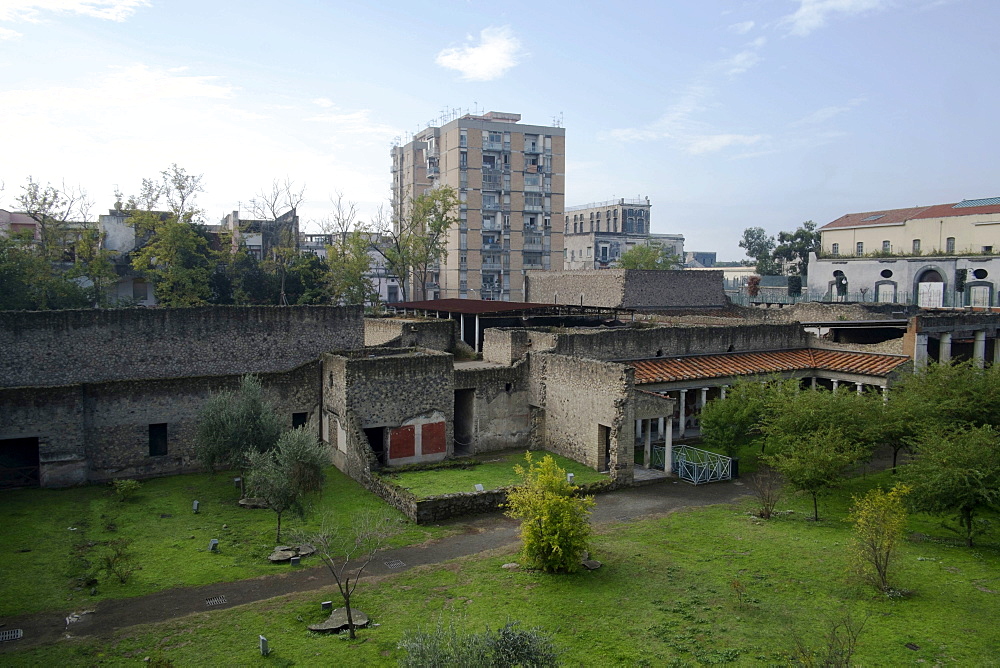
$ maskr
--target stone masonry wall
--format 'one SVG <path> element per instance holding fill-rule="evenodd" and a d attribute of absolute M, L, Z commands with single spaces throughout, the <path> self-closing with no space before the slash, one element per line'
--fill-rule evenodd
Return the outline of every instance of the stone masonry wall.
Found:
<path fill-rule="evenodd" d="M 214 392 L 239 387 L 240 375 L 134 381 L 116 381 L 49 388 L 0 389 L 0 439 L 38 437 L 43 486 L 57 486 L 122 478 L 140 478 L 201 470 L 193 449 L 199 409 Z M 316 415 L 319 405 L 319 362 L 312 362 L 283 373 L 260 374 L 266 395 L 289 429 L 292 425 L 292 412 Z M 167 427 L 167 455 L 154 456 L 149 455 L 149 425 L 166 423 Z M 59 475 L 47 475 L 50 470 L 59 470 Z"/>
<path fill-rule="evenodd" d="M 634 434 L 634 423 L 631 404 L 628 400 L 634 383 L 634 371 L 626 365 L 542 353 L 529 356 L 535 405 L 543 406 L 545 410 L 545 448 L 600 470 L 607 464 L 617 478 L 631 478 Z M 611 461 L 608 465 L 604 460 L 604 445 L 601 441 L 599 424 L 609 428 Z"/>
<path fill-rule="evenodd" d="M 728 304 L 723 289 L 723 276 L 721 271 L 641 270 L 610 269 L 598 271 L 529 271 L 527 279 L 528 291 L 527 302 L 569 304 L 611 308 L 631 308 L 647 310 L 706 307 L 720 308 Z"/>
<path fill-rule="evenodd" d="M 453 349 L 456 339 L 457 321 L 444 319 L 364 318 L 364 346 L 420 347 L 447 352 Z"/>
<path fill-rule="evenodd" d="M 322 352 L 361 347 L 364 339 L 361 307 L 290 307 L 211 307 L 166 309 L 79 310 L 5 313 L 0 322 L 0 387 L 52 386 L 117 380 L 184 377 L 284 371 L 317 358 Z"/>
<path fill-rule="evenodd" d="M 559 335 L 553 352 L 563 355 L 603 360 L 621 360 L 703 354 L 791 349 L 808 347 L 809 335 L 797 324 L 777 325 L 740 325 L 725 327 L 661 327 L 618 329 L 606 329 L 584 332 L 573 332 Z"/>
<path fill-rule="evenodd" d="M 518 447 L 529 447 L 531 428 L 529 401 L 531 396 L 527 373 L 528 364 L 523 361 L 513 367 L 469 367 L 457 366 L 455 372 L 455 389 L 475 389 L 473 439 L 471 452 L 475 454 Z"/>

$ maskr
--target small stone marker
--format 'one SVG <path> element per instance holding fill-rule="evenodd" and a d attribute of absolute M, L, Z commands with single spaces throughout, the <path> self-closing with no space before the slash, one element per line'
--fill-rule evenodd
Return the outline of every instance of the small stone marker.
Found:
<path fill-rule="evenodd" d="M 476 492 L 483 492 L 485 487 L 481 484 L 476 483 L 478 484 L 475 484 L 474 488 Z"/>
<path fill-rule="evenodd" d="M 269 653 L 269 649 L 268 642 L 265 636 L 259 635 L 260 652 L 262 656 L 267 656 Z"/>
<path fill-rule="evenodd" d="M 587 569 L 592 571 L 597 569 L 601 567 L 602 563 L 598 561 L 589 559 L 582 562 L 582 565 Z"/>
<path fill-rule="evenodd" d="M 510 562 L 502 565 L 502 568 L 506 570 L 515 570 L 519 568 L 519 564 L 515 562 Z"/>
<path fill-rule="evenodd" d="M 218 552 L 218 543 L 219 543 L 218 539 L 211 539 L 208 548 L 210 552 Z"/>
<path fill-rule="evenodd" d="M 242 478 L 240 477 L 234 477 L 233 480 L 234 485 L 236 488 L 240 488 L 242 480 Z"/>
<path fill-rule="evenodd" d="M 298 566 L 300 563 L 300 557 L 298 556 L 294 556 L 290 558 L 290 564 L 293 566 Z"/>
<path fill-rule="evenodd" d="M 571 473 L 567 473 L 567 480 L 570 484 L 574 484 L 575 474 L 570 472 Z"/>
<path fill-rule="evenodd" d="M 195 500 L 196 501 L 193 501 L 193 511 L 196 515 L 199 511 L 199 505 L 200 507 L 199 501 Z"/>
<path fill-rule="evenodd" d="M 321 603 L 321 609 L 324 610 L 332 610 L 332 601 L 325 601 Z"/>
<path fill-rule="evenodd" d="M 342 607 L 332 611 L 330 617 L 326 620 L 318 624 L 311 625 L 307 628 L 312 631 L 338 632 L 348 627 L 346 608 Z M 354 628 L 362 628 L 368 626 L 370 620 L 366 613 L 362 611 L 352 607 L 352 619 Z"/>

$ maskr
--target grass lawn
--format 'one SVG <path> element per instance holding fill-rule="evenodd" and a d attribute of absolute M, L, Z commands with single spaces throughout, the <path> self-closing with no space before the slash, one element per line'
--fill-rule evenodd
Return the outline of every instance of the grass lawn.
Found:
<path fill-rule="evenodd" d="M 408 489 L 418 498 L 424 498 L 458 492 L 473 492 L 476 484 L 482 484 L 486 490 L 494 489 L 518 483 L 521 479 L 514 471 L 514 465 L 525 465 L 525 450 L 512 450 L 481 455 L 478 464 L 468 469 L 437 469 L 390 474 L 382 473 L 396 486 Z M 559 466 L 569 473 L 574 473 L 576 485 L 605 480 L 607 476 L 574 461 L 557 454 L 536 450 L 532 455 L 536 462 L 546 455 L 551 455 Z"/>
<path fill-rule="evenodd" d="M 229 473 L 172 476 L 144 481 L 138 495 L 125 503 L 119 502 L 104 484 L 59 490 L 41 489 L 12 490 L 0 493 L 6 517 L 0 532 L 0 616 L 78 607 L 105 598 L 122 598 L 142 595 L 169 588 L 248 578 L 270 573 L 279 568 L 265 559 L 276 544 L 276 514 L 267 509 L 249 510 L 236 506 L 239 494 Z M 376 507 L 400 519 L 402 531 L 394 540 L 396 545 L 418 543 L 443 534 L 444 529 L 417 526 L 405 521 L 403 516 L 333 467 L 327 470 L 327 483 L 304 520 L 288 512 L 283 517 L 282 541 L 295 530 L 317 530 L 327 516 L 331 522 L 347 522 L 355 512 Z M 129 538 L 134 541 L 132 550 L 141 566 L 126 585 L 101 576 L 95 596 L 87 583 L 110 539 Z M 218 554 L 206 550 L 212 537 L 220 541 Z M 200 501 L 200 513 L 192 513 L 192 500 Z"/>
<path fill-rule="evenodd" d="M 125 631 L 109 641 L 77 640 L 3 657 L 18 664 L 131 665 L 147 656 L 179 665 L 205 665 L 220 661 L 233 665 L 396 665 L 399 655 L 396 644 L 407 628 L 453 622 L 469 632 L 515 620 L 551 632 L 567 665 L 679 666 L 730 663 L 737 665 L 786 665 L 796 637 L 812 648 L 821 646 L 830 623 L 847 609 L 867 620 L 853 663 L 868 666 L 929 665 L 994 666 L 1000 635 L 1000 547 L 994 534 L 973 550 L 960 546 L 942 531 L 936 518 L 911 517 L 910 530 L 919 534 L 902 546 L 898 587 L 913 591 L 908 598 L 890 599 L 852 582 L 846 553 L 851 531 L 844 519 L 852 494 L 860 494 L 873 485 L 891 483 L 889 474 L 853 479 L 844 489 L 822 499 L 820 523 L 809 521 L 811 502 L 807 497 L 789 497 L 779 508 L 795 511 L 765 522 L 748 515 L 750 500 L 743 507 L 715 506 L 627 523 L 604 525 L 594 541 L 593 555 L 605 564 L 600 570 L 563 577 L 500 569 L 512 554 L 492 554 L 362 582 L 354 602 L 382 626 L 360 631 L 357 642 L 309 633 L 305 626 L 324 617 L 318 603 L 332 595 L 331 588 Z M 265 660 L 257 653 L 257 634 L 267 635 L 274 653 Z M 746 587 L 742 600 L 735 595 L 734 580 Z"/>

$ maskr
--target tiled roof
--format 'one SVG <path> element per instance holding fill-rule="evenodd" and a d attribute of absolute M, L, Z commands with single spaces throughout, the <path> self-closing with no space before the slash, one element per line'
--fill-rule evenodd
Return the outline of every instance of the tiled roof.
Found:
<path fill-rule="evenodd" d="M 912 217 L 917 219 L 940 218 L 959 216 L 983 214 L 1000 214 L 1000 204 L 988 204 L 977 206 L 971 206 L 966 203 L 959 202 L 962 206 L 955 204 L 943 204 L 929 207 L 919 214 Z"/>
<path fill-rule="evenodd" d="M 820 230 L 827 230 L 863 226 L 896 225 L 904 223 L 907 219 L 916 218 L 922 212 L 931 207 L 914 207 L 910 208 L 879 211 L 875 211 L 847 214 L 821 227 Z"/>
<path fill-rule="evenodd" d="M 904 356 L 811 349 L 792 350 L 693 356 L 680 358 L 662 358 L 627 362 L 635 368 L 635 381 L 637 385 L 644 384 L 782 372 L 814 369 L 877 376 L 886 376 L 909 359 Z"/>

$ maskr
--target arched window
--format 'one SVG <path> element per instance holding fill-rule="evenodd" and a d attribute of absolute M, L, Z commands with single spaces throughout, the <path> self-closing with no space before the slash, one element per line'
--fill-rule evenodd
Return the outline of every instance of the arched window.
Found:
<path fill-rule="evenodd" d="M 831 247 L 831 254 L 835 256 L 839 255 L 839 243 L 833 243 Z"/>

